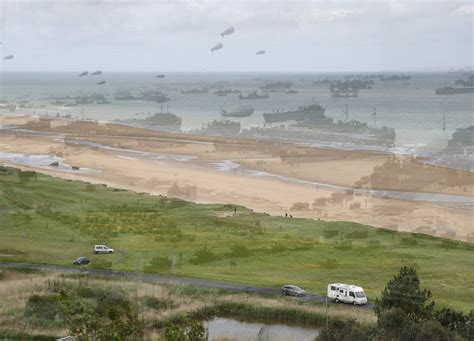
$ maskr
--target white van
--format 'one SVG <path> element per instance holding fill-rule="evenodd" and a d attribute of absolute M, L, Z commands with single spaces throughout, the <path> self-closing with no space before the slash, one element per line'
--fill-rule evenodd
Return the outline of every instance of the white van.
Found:
<path fill-rule="evenodd" d="M 335 283 L 333 284 L 329 284 L 327 290 L 327 297 L 333 301 L 338 302 L 349 303 L 355 305 L 363 305 L 367 304 L 367 299 L 365 294 L 363 288 L 358 286 L 339 283 Z"/>
<path fill-rule="evenodd" d="M 114 249 L 107 247 L 109 246 L 103 245 L 94 245 L 94 253 L 96 254 L 101 253 L 105 253 L 109 254 L 114 252 Z"/>

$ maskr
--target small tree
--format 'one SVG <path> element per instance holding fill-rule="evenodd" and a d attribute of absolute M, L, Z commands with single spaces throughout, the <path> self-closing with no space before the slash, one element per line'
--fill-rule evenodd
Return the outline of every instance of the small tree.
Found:
<path fill-rule="evenodd" d="M 375 308 L 375 312 L 379 317 L 384 310 L 395 308 L 399 309 L 408 315 L 411 319 L 416 320 L 424 318 L 429 318 L 432 314 L 434 305 L 434 301 L 430 302 L 431 298 L 431 291 L 424 289 L 420 289 L 420 281 L 416 270 L 410 267 L 401 267 L 399 274 L 389 281 L 383 291 L 380 299 L 376 299 Z"/>
<path fill-rule="evenodd" d="M 165 341 L 208 341 L 208 331 L 204 326 L 202 322 L 195 320 L 189 320 L 185 319 L 179 323 L 174 323 L 170 322 L 166 325 L 165 330 Z"/>
<path fill-rule="evenodd" d="M 91 339 L 102 340 L 116 340 L 139 339 L 143 336 L 144 322 L 138 315 L 138 312 L 127 299 L 116 297 L 107 297 L 99 299 L 95 304 L 78 299 L 75 295 L 71 295 L 63 291 L 61 295 L 63 319 L 70 332 L 81 340 L 87 340 Z"/>

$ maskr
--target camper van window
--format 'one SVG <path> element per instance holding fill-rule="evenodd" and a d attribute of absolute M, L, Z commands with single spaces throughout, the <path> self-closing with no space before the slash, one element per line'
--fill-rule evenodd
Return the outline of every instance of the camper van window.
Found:
<path fill-rule="evenodd" d="M 350 294 L 350 296 L 355 298 L 355 296 L 354 292 L 350 292 L 349 296 Z"/>
<path fill-rule="evenodd" d="M 356 292 L 356 296 L 359 297 L 365 297 L 365 293 L 363 292 Z"/>
<path fill-rule="evenodd" d="M 331 286 L 330 288 L 333 292 L 334 290 L 335 292 L 336 288 L 335 286 Z"/>
<path fill-rule="evenodd" d="M 340 293 L 344 293 L 344 291 L 343 290 L 339 290 Z"/>

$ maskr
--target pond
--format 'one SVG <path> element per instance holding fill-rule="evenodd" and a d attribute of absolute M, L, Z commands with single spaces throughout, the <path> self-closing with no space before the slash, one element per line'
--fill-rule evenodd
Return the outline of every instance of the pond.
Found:
<path fill-rule="evenodd" d="M 285 324 L 276 324 L 252 322 L 243 322 L 232 319 L 218 317 L 205 322 L 205 327 L 208 328 L 209 336 L 209 341 L 248 341 L 252 340 L 259 341 L 313 341 L 318 334 L 318 330 L 314 328 L 308 328 L 284 325 Z"/>

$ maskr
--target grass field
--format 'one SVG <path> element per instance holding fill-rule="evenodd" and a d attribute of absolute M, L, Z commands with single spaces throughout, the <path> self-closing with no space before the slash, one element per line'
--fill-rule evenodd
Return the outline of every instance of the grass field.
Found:
<path fill-rule="evenodd" d="M 0 339 L 30 339 L 34 336 L 48 336 L 54 340 L 69 333 L 60 319 L 47 318 L 48 307 L 43 303 L 40 318 L 25 315 L 27 303 L 31 296 L 38 295 L 45 297 L 57 297 L 62 290 L 77 294 L 80 298 L 103 297 L 113 294 L 122 296 L 135 305 L 140 315 L 145 321 L 145 339 L 156 340 L 162 336 L 162 327 L 169 321 L 175 321 L 187 316 L 200 320 L 207 320 L 217 316 L 252 322 L 266 322 L 271 323 L 282 322 L 289 325 L 304 326 L 318 328 L 324 325 L 326 320 L 326 307 L 309 302 L 303 302 L 284 297 L 265 297 L 257 294 L 239 293 L 213 289 L 206 289 L 194 286 L 171 285 L 141 282 L 133 280 L 115 279 L 76 275 L 62 275 L 36 271 L 0 270 Z M 354 319 L 362 324 L 372 325 L 377 322 L 373 311 L 366 309 L 355 309 L 351 306 L 335 305 L 330 307 L 328 312 L 330 320 L 339 319 L 343 320 Z"/>
<path fill-rule="evenodd" d="M 203 205 L 78 182 L 66 181 L 38 174 L 23 172 L 7 168 L 0 168 L 0 261 L 12 261 L 70 265 L 77 256 L 91 256 L 93 266 L 120 270 L 153 272 L 214 279 L 276 287 L 286 283 L 296 284 L 312 292 L 324 294 L 328 283 L 341 282 L 356 284 L 364 287 L 371 302 L 377 297 L 389 279 L 394 276 L 402 265 L 410 265 L 417 269 L 422 281 L 422 286 L 432 290 L 435 302 L 467 312 L 474 307 L 474 245 L 421 235 L 395 232 L 348 222 L 329 222 L 266 216 L 238 206 L 236 215 L 232 205 Z M 92 245 L 104 243 L 118 251 L 111 255 L 92 255 Z M 237 266 L 231 267 L 231 261 L 235 261 Z"/>

